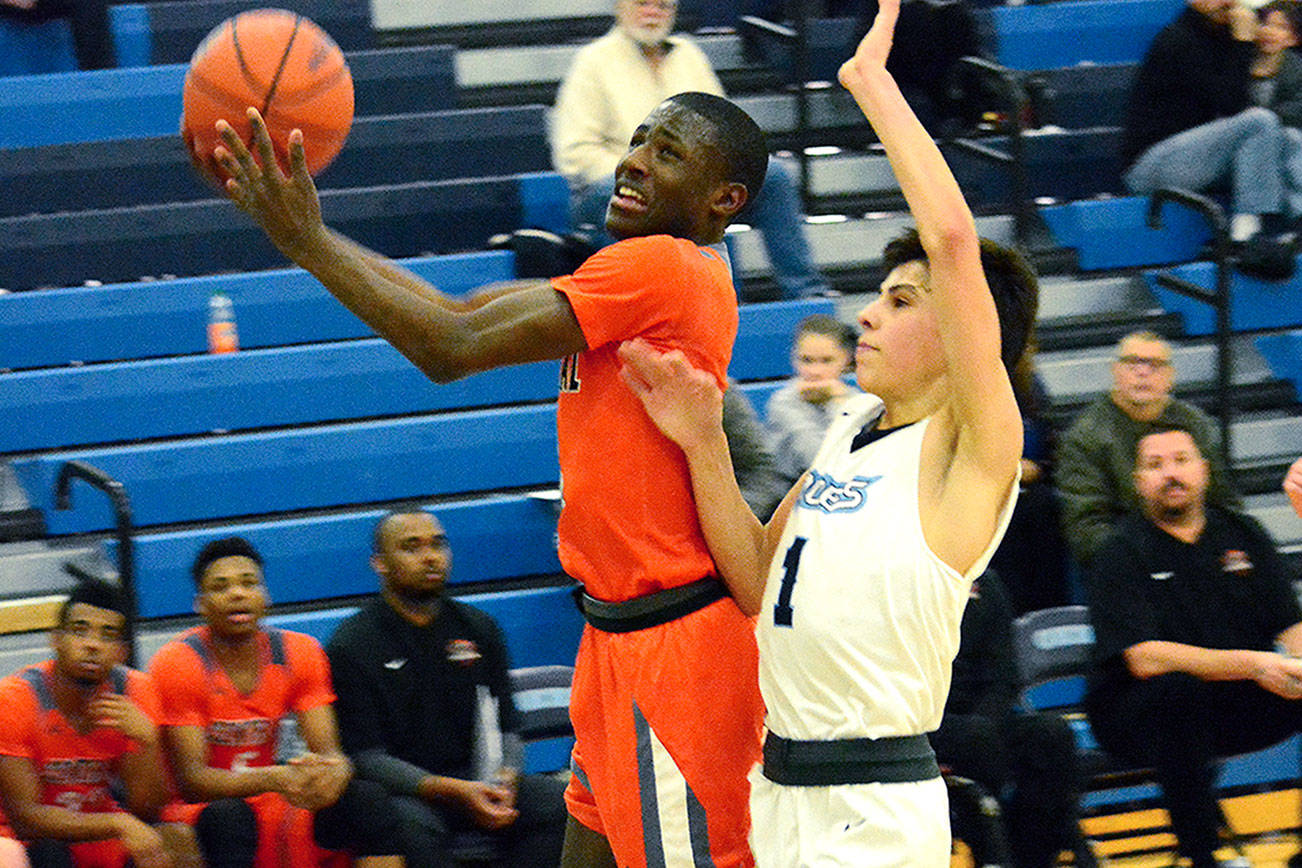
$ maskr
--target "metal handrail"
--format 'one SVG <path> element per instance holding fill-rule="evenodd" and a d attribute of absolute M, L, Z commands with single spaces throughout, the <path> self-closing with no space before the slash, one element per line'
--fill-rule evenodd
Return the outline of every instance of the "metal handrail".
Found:
<path fill-rule="evenodd" d="M 1028 247 L 1031 238 L 1034 213 L 1025 158 L 1025 119 L 1030 107 L 1030 99 L 1020 74 L 999 64 L 978 56 L 964 56 L 959 63 L 993 82 L 1003 101 L 1008 124 L 1008 144 L 1010 160 L 1006 161 L 1010 174 L 1010 205 L 1014 220 L 1014 236 L 1018 245 L 1024 249 Z M 979 146 L 971 145 L 972 150 L 980 150 Z"/>
<path fill-rule="evenodd" d="M 135 625 L 137 614 L 137 603 L 134 572 L 133 521 L 129 498 L 123 484 L 98 468 L 79 460 L 71 460 L 61 466 L 55 486 L 55 507 L 61 511 L 72 508 L 71 489 L 73 479 L 80 479 L 107 494 L 114 512 L 117 544 L 119 582 L 126 606 L 125 640 L 128 652 L 128 665 L 134 666 L 136 662 Z"/>
<path fill-rule="evenodd" d="M 1187 190 L 1162 187 L 1151 195 L 1147 216 L 1147 226 L 1160 230 L 1162 206 L 1167 203 L 1180 205 L 1196 212 L 1210 225 L 1213 234 L 1212 245 L 1216 274 L 1215 288 L 1210 290 L 1168 273 L 1159 274 L 1156 279 L 1161 286 L 1213 307 L 1216 317 L 1217 374 L 1216 403 L 1223 453 L 1228 463 L 1232 454 L 1231 425 L 1234 411 L 1232 398 L 1231 377 L 1233 359 L 1231 315 L 1231 276 L 1229 259 L 1231 248 L 1228 222 L 1221 206 L 1210 198 Z"/>

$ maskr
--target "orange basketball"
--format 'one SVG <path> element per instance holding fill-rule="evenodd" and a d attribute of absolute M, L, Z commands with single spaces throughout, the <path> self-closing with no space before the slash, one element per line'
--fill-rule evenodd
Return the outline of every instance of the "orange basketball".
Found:
<path fill-rule="evenodd" d="M 278 9 L 260 9 L 239 14 L 214 28 L 194 52 L 184 83 L 182 133 L 196 160 L 219 178 L 225 175 L 212 158 L 213 148 L 220 142 L 214 124 L 224 118 L 248 144 L 251 140 L 251 128 L 245 112 L 250 105 L 258 109 L 265 119 L 279 164 L 288 172 L 288 139 L 292 129 L 302 129 L 307 166 L 313 175 L 325 168 L 341 150 L 353 119 L 354 101 L 352 77 L 340 48 L 317 24 L 295 13 Z"/>

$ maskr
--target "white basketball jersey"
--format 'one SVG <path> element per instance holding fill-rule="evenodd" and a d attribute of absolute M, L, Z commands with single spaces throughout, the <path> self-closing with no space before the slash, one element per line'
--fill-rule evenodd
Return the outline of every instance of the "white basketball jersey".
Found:
<path fill-rule="evenodd" d="M 921 526 L 918 494 L 921 447 L 930 418 L 903 427 L 851 452 L 854 436 L 883 412 L 880 399 L 866 394 L 851 401 L 831 426 L 790 515 L 769 572 L 757 626 L 760 686 L 767 709 L 767 728 L 788 739 L 818 740 L 909 735 L 927 733 L 939 727 L 950 683 L 952 661 L 958 649 L 961 617 L 973 579 L 983 571 L 1002 537 L 1016 500 L 1015 482 L 988 548 L 964 576 L 943 562 L 926 545 Z"/>

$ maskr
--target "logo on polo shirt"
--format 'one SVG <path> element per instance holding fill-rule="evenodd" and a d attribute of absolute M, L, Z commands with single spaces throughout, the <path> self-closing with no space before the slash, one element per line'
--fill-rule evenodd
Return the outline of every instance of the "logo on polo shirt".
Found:
<path fill-rule="evenodd" d="M 482 655 L 473 641 L 461 638 L 450 640 L 447 645 L 447 659 L 451 662 L 455 662 L 468 665 L 480 659 Z"/>
<path fill-rule="evenodd" d="M 1162 572 L 1150 573 L 1150 578 L 1157 581 L 1166 581 L 1173 577 L 1174 573 L 1170 571 L 1166 571 Z"/>
<path fill-rule="evenodd" d="M 1222 568 L 1224 572 L 1242 576 L 1249 574 L 1253 571 L 1253 565 L 1247 553 L 1243 550 L 1229 549 L 1222 554 Z"/>

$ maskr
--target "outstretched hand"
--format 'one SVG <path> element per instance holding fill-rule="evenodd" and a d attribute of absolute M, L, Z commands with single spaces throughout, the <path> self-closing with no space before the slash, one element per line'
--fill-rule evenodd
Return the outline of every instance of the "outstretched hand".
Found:
<path fill-rule="evenodd" d="M 247 110 L 252 130 L 252 143 L 257 159 L 227 121 L 218 120 L 217 130 L 224 144 L 214 149 L 214 157 L 229 176 L 225 183 L 225 191 L 239 209 L 249 215 L 265 232 L 278 249 L 294 259 L 294 251 L 309 241 L 314 234 L 324 230 L 317 191 L 307 167 L 301 130 L 294 129 L 289 136 L 288 149 L 290 171 L 287 176 L 276 159 L 275 150 L 263 118 L 254 107 Z"/>
<path fill-rule="evenodd" d="M 843 86 L 851 90 L 874 72 L 884 70 L 892 45 L 894 32 L 900 8 L 900 0 L 879 0 L 879 8 L 871 27 L 860 43 L 854 55 L 839 68 L 838 79 Z"/>
<path fill-rule="evenodd" d="M 684 449 L 707 438 L 722 426 L 722 393 L 712 375 L 693 367 L 681 351 L 660 352 L 641 338 L 622 343 L 617 353 L 624 364 L 621 373 L 626 383 L 642 402 L 650 418 L 665 435 Z"/>

